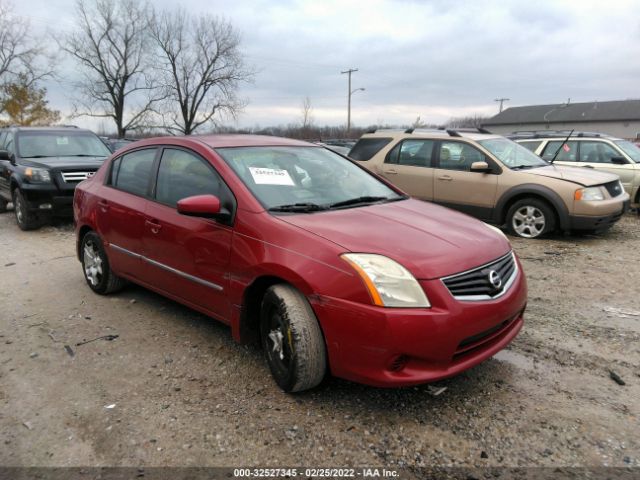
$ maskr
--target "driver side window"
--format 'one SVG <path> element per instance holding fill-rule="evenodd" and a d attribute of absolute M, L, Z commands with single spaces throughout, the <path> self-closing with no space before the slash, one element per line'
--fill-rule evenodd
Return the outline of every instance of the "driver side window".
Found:
<path fill-rule="evenodd" d="M 439 168 L 449 170 L 470 172 L 471 165 L 476 162 L 487 162 L 486 156 L 480 151 L 468 144 L 459 142 L 441 142 L 439 154 Z"/>

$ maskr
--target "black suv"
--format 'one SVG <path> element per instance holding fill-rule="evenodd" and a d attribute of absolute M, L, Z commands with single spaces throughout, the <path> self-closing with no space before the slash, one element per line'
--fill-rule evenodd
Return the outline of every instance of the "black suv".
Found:
<path fill-rule="evenodd" d="M 6 211 L 7 203 L 13 202 L 16 219 L 19 227 L 23 230 L 35 229 L 46 223 L 54 216 L 73 216 L 72 205 L 74 190 L 78 183 L 94 173 L 111 153 L 97 135 L 90 131 L 73 127 L 10 127 L 0 131 L 0 212 Z"/>

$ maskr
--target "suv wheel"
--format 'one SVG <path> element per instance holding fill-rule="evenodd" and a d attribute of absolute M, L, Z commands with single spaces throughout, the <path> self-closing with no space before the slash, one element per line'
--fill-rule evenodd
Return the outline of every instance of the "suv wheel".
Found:
<path fill-rule="evenodd" d="M 263 298 L 261 310 L 261 340 L 272 375 L 279 386 L 286 392 L 296 392 L 313 388 L 323 380 L 326 370 L 326 355 L 324 339 L 314 312 L 305 297 L 296 289 L 288 285 L 281 284 L 270 287 Z"/>
<path fill-rule="evenodd" d="M 509 210 L 507 214 L 507 226 L 510 233 L 523 238 L 537 238 L 555 229 L 555 215 L 553 209 L 544 201 L 534 198 L 525 198 L 514 203 Z"/>
<path fill-rule="evenodd" d="M 27 231 L 39 228 L 41 225 L 40 219 L 35 212 L 29 211 L 27 202 L 20 189 L 16 188 L 13 193 L 13 197 L 14 211 L 17 223 L 20 229 Z"/>
<path fill-rule="evenodd" d="M 90 288 L 95 292 L 99 294 L 106 294 L 114 292 L 122 288 L 126 282 L 111 271 L 108 259 L 101 240 L 97 233 L 93 232 L 89 232 L 83 237 L 81 247 L 81 253 L 82 265 L 86 281 Z"/>

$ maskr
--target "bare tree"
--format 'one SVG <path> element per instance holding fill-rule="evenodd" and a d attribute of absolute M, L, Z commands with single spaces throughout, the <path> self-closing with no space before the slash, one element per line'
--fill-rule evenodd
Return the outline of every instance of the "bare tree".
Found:
<path fill-rule="evenodd" d="M 155 12 L 150 23 L 151 36 L 155 41 L 159 50 L 158 67 L 167 98 L 164 128 L 169 131 L 188 135 L 209 122 L 215 123 L 215 115 L 227 115 L 233 118 L 243 109 L 244 103 L 235 95 L 240 82 L 249 81 L 254 74 L 245 65 L 239 49 L 240 37 L 229 22 L 208 14 L 195 16 L 189 15 L 182 9 L 170 12 Z"/>
<path fill-rule="evenodd" d="M 449 120 L 446 127 L 453 128 L 474 128 L 481 127 L 484 122 L 490 118 L 482 115 L 475 114 L 471 116 L 454 117 Z"/>
<path fill-rule="evenodd" d="M 0 0 L 0 113 L 4 113 L 6 102 L 11 99 L 7 97 L 9 85 L 19 84 L 28 89 L 34 86 L 37 81 L 51 74 L 51 70 L 46 66 L 44 50 L 38 42 L 30 33 L 30 26 L 28 21 L 14 13 L 12 4 L 4 0 Z"/>
<path fill-rule="evenodd" d="M 312 114 L 313 110 L 310 99 L 307 95 L 303 100 L 301 112 L 301 119 L 300 126 L 302 135 L 305 137 L 313 125 L 314 121 Z"/>
<path fill-rule="evenodd" d="M 78 82 L 79 94 L 75 107 L 77 116 L 84 115 L 114 119 L 118 135 L 123 138 L 127 131 L 143 127 L 153 111 L 153 106 L 158 100 L 153 79 L 146 73 L 150 71 L 150 60 L 148 40 L 148 5 L 134 0 L 76 0 L 76 28 L 74 32 L 65 36 L 58 44 L 77 61 L 84 71 L 83 79 Z"/>

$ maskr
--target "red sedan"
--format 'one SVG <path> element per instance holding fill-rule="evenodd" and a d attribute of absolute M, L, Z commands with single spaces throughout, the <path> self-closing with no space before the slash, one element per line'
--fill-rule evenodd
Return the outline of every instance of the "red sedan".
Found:
<path fill-rule="evenodd" d="M 238 135 L 157 138 L 133 143 L 110 158 L 94 176 L 77 186 L 74 201 L 78 254 L 88 286 L 99 295 L 114 292 L 130 280 L 230 325 L 233 337 L 242 343 L 260 338 L 274 379 L 286 391 L 301 391 L 318 385 L 328 372 L 339 377 L 376 386 L 408 386 L 453 376 L 487 359 L 506 346 L 521 330 L 526 302 L 526 283 L 522 268 L 506 237 L 497 229 L 465 215 L 413 199 L 348 159 L 320 146 L 282 138 Z"/>

